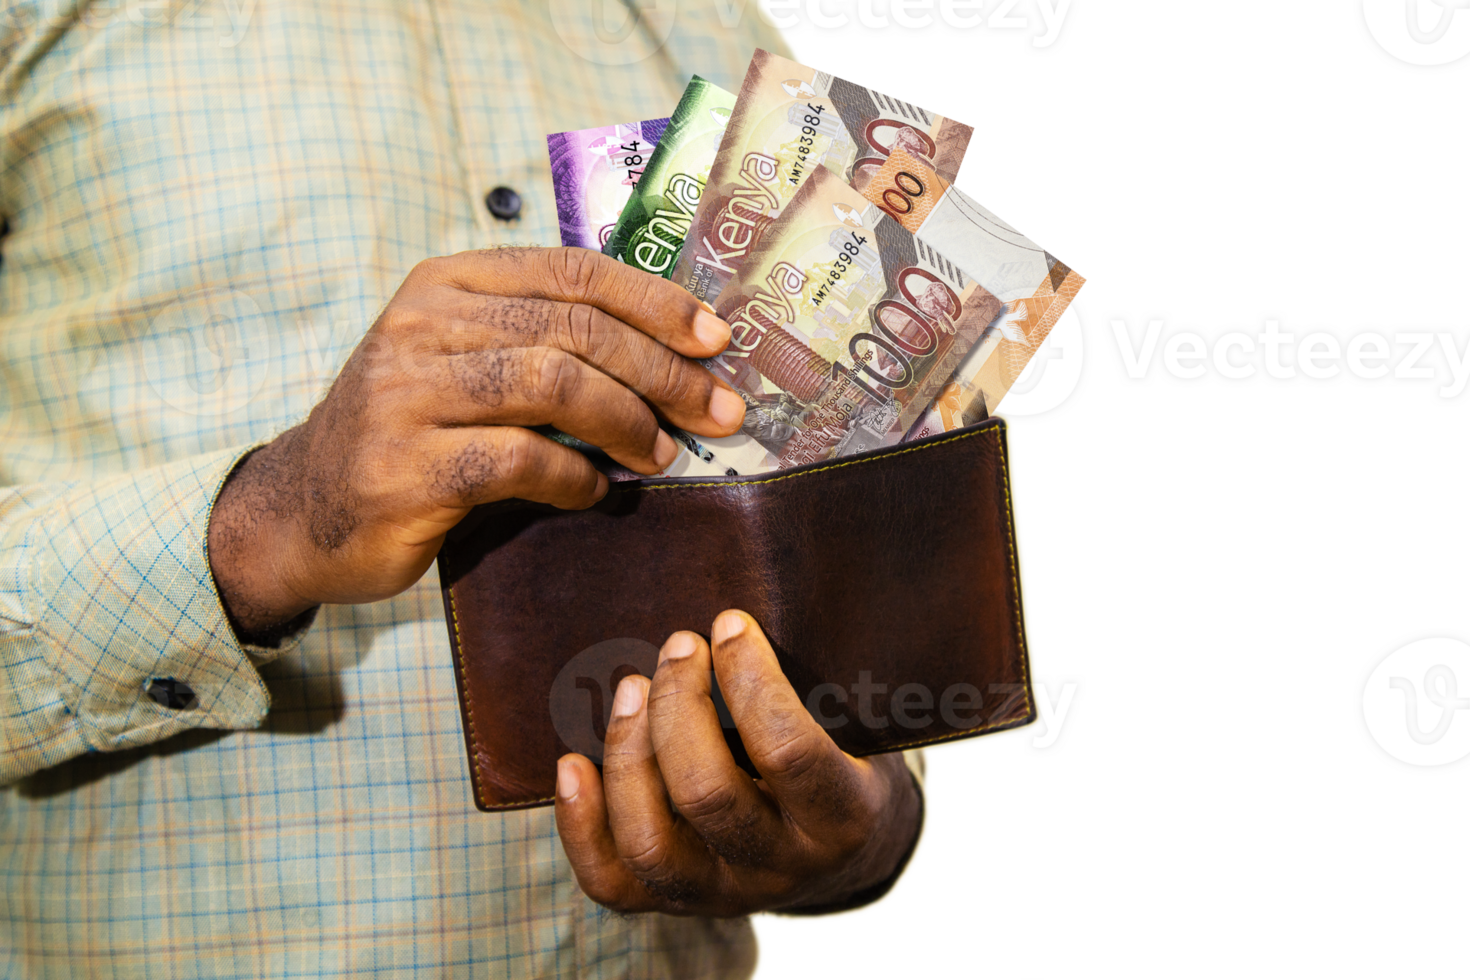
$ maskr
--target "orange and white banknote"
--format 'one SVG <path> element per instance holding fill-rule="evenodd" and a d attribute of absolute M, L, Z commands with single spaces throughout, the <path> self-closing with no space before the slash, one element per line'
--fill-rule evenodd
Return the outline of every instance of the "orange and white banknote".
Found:
<path fill-rule="evenodd" d="M 1005 304 L 1004 313 L 969 351 L 932 407 L 916 422 L 907 438 L 917 438 L 969 424 L 991 416 L 1085 282 L 1081 276 L 901 148 L 895 149 L 861 189 L 864 196 L 907 230 L 946 255 L 961 256 L 966 271 L 977 278 Z"/>
<path fill-rule="evenodd" d="M 731 343 L 723 353 L 704 362 L 714 375 L 734 387 L 747 402 L 743 450 L 729 440 L 706 441 L 716 457 L 741 473 L 800 465 L 899 443 L 974 345 L 1000 318 L 1004 303 L 964 268 L 966 254 L 945 254 L 909 232 L 840 177 L 824 169 L 812 175 L 714 306 L 732 326 Z"/>
<path fill-rule="evenodd" d="M 972 127 L 927 109 L 762 50 L 756 51 L 746 74 L 672 278 L 702 300 L 714 304 L 722 290 L 736 276 L 764 234 L 815 171 L 825 169 L 857 187 L 870 178 L 895 150 L 902 149 L 943 179 L 954 180 L 973 133 Z"/>

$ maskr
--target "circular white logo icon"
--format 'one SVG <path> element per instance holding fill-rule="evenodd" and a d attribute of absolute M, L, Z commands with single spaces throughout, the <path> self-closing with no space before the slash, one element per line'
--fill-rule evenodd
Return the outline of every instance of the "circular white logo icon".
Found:
<path fill-rule="evenodd" d="M 1373 36 L 1386 51 L 1406 63 L 1425 66 L 1442 65 L 1456 61 L 1470 53 L 1470 0 L 1363 0 L 1364 17 Z"/>
<path fill-rule="evenodd" d="M 161 400 L 178 411 L 195 416 L 223 416 L 242 408 L 262 391 L 273 365 L 276 341 L 271 322 L 248 295 L 234 290 L 198 292 L 168 306 L 152 319 L 139 352 L 148 384 Z"/>
<path fill-rule="evenodd" d="M 1452 763 L 1470 755 L 1470 644 L 1449 637 L 1421 640 L 1396 650 L 1383 660 L 1371 674 L 1363 692 L 1364 718 L 1370 733 L 1381 748 L 1397 760 L 1417 766 L 1437 766 Z"/>
<path fill-rule="evenodd" d="M 589 62 L 607 66 L 619 66 L 636 64 L 652 56 L 665 44 L 673 29 L 677 4 L 675 0 L 550 0 L 550 16 L 555 30 L 570 50 Z"/>
<path fill-rule="evenodd" d="M 1005 417 L 1035 416 L 1050 411 L 1063 403 L 1072 393 L 1080 381 L 1085 355 L 1082 325 L 1075 304 L 1064 312 L 999 404 L 998 412 Z"/>
<path fill-rule="evenodd" d="M 648 641 L 634 638 L 615 638 L 595 644 L 572 657 L 559 672 L 552 685 L 549 705 L 553 726 L 564 745 L 597 763 L 601 764 L 614 695 L 623 678 L 631 674 L 652 677 L 657 664 L 659 647 Z"/>

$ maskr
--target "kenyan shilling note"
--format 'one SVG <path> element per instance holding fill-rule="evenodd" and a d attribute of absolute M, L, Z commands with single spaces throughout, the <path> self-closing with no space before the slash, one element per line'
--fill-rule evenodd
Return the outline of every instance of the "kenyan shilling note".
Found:
<path fill-rule="evenodd" d="M 552 134 L 547 139 L 562 245 L 602 250 L 669 121 L 668 117 Z"/>
<path fill-rule="evenodd" d="M 681 98 L 637 186 L 629 198 L 602 251 L 640 269 L 669 278 L 730 117 L 735 95 L 695 75 Z"/>
<path fill-rule="evenodd" d="M 731 343 L 724 353 L 703 362 L 716 377 L 731 384 L 748 402 L 742 433 L 724 439 L 697 440 L 712 453 L 714 466 L 744 474 L 823 460 L 900 442 L 974 343 L 1001 316 L 1002 302 L 967 270 L 978 242 L 965 238 L 952 242 L 952 251 L 940 252 L 922 237 L 911 234 L 832 171 L 823 168 L 813 173 L 715 304 L 717 313 L 732 325 Z"/>
<path fill-rule="evenodd" d="M 713 303 L 768 228 L 815 169 L 822 166 L 858 187 L 877 172 L 895 148 L 910 152 L 947 181 L 953 181 L 973 132 L 971 127 L 922 108 L 758 49 L 745 76 L 723 144 L 712 168 L 672 278 L 702 300 Z"/>
<path fill-rule="evenodd" d="M 913 439 L 977 422 L 991 415 L 1084 283 L 1084 278 L 902 150 L 895 151 L 865 185 L 863 195 L 905 228 L 946 255 L 956 256 L 968 273 L 979 278 L 1005 305 L 1004 315 L 973 346 L 940 393 L 935 405 L 916 422 L 907 437 Z"/>

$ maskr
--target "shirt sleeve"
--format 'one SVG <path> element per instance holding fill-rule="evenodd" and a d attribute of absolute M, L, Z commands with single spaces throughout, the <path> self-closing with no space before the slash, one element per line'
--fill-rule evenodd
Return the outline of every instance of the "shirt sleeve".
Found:
<path fill-rule="evenodd" d="M 251 659 L 266 660 L 282 652 L 244 646 L 235 638 L 213 581 L 206 550 L 209 515 L 222 484 L 247 450 L 236 449 L 187 459 L 87 485 L 51 484 L 0 488 L 0 786 L 85 752 L 123 749 L 157 741 L 191 728 L 244 729 L 258 727 L 269 708 L 269 695 Z M 146 693 L 151 681 L 164 678 L 184 682 L 196 695 L 191 705 L 181 709 L 162 706 Z"/>
<path fill-rule="evenodd" d="M 763 912 L 756 917 L 764 923 L 834 923 L 839 920 L 865 915 L 888 904 L 903 887 L 923 856 L 923 850 L 929 842 L 929 828 L 933 822 L 933 752 L 925 748 L 904 751 L 904 760 L 919 792 L 919 834 L 914 841 L 914 845 L 896 874 L 877 890 L 858 896 L 848 908 L 825 909 L 819 912 Z"/>

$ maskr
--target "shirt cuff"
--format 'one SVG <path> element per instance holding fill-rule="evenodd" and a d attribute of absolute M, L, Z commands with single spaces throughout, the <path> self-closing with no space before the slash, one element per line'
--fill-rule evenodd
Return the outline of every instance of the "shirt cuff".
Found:
<path fill-rule="evenodd" d="M 929 842 L 929 828 L 933 823 L 933 753 L 925 748 L 904 751 L 904 759 L 919 791 L 919 834 L 906 860 L 877 896 L 861 899 L 851 907 L 818 912 L 762 912 L 755 918 L 762 923 L 830 923 L 867 914 L 888 904 L 903 887 L 923 856 L 923 850 Z"/>
<path fill-rule="evenodd" d="M 58 492 L 0 541 L 0 565 L 8 546 L 30 627 L 0 637 L 5 681 L 0 780 L 8 781 L 90 750 L 117 750 L 153 742 L 192 728 L 245 729 L 258 727 L 269 709 L 269 695 L 253 663 L 274 658 L 300 639 L 299 634 L 282 648 L 245 648 L 233 634 L 214 583 L 207 554 L 207 533 L 212 506 L 229 473 L 248 450 L 237 449 L 192 458 L 131 475 Z M 160 678 L 184 683 L 192 690 L 195 699 L 185 708 L 169 708 L 152 700 L 147 687 Z"/>

